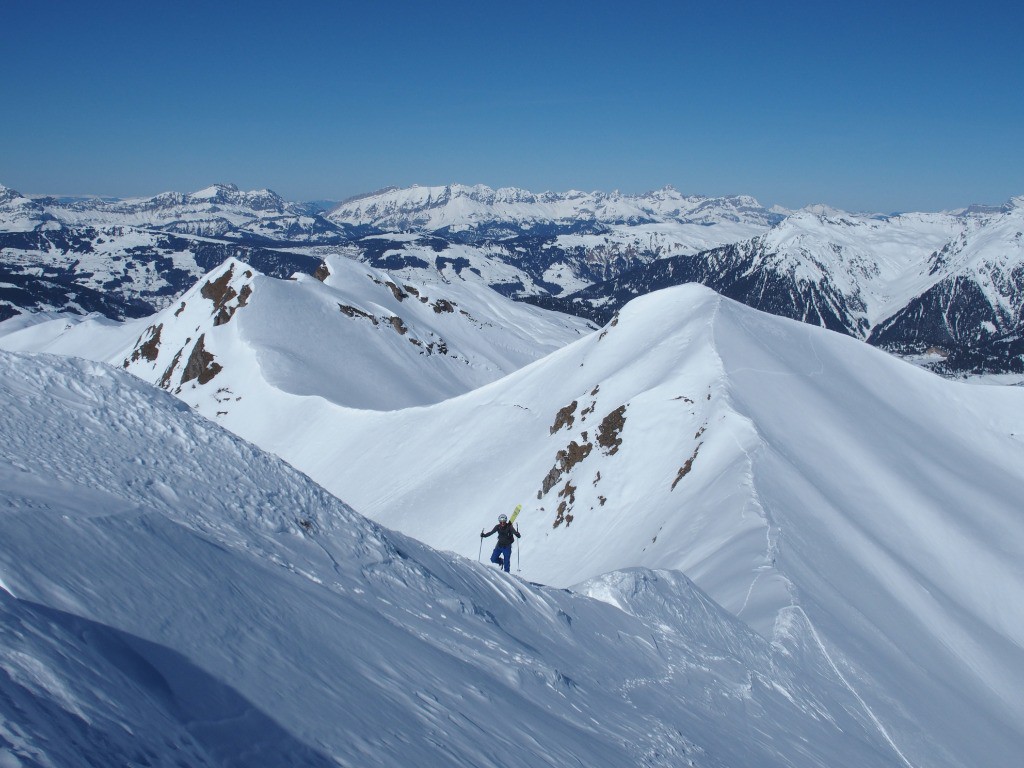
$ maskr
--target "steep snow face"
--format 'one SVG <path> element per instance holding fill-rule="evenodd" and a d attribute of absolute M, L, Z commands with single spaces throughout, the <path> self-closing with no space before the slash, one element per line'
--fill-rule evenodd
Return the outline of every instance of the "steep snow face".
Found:
<path fill-rule="evenodd" d="M 121 325 L 90 317 L 79 323 L 65 316 L 43 323 L 14 325 L 0 340 L 3 348 L 79 355 L 120 365 L 146 380 L 178 394 L 209 417 L 234 425 L 253 418 L 260 422 L 259 411 L 295 396 L 321 398 L 340 406 L 386 410 L 436 402 L 493 381 L 592 331 L 585 321 L 513 302 L 483 287 L 458 281 L 444 285 L 414 285 L 345 258 L 329 258 L 317 276 L 282 280 L 265 277 L 246 264 L 232 260 L 211 273 L 171 306 L 152 317 Z"/>
<path fill-rule="evenodd" d="M 298 472 L 189 412 L 179 402 L 116 370 L 83 361 L 0 354 L 0 508 L 0 680 L 0 760 L 6 765 L 147 765 L 416 766 L 458 765 L 727 766 L 878 768 L 904 765 L 896 749 L 797 620 L 773 645 L 757 636 L 679 574 L 634 570 L 608 576 L 584 587 L 602 600 L 527 584 L 457 556 L 438 552 L 367 521 Z"/>

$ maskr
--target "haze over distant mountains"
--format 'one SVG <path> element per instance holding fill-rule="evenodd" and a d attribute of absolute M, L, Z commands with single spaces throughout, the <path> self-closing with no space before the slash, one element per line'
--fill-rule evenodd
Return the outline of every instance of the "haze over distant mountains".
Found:
<path fill-rule="evenodd" d="M 1024 298 L 1024 198 L 1014 198 L 1002 207 L 975 206 L 940 213 L 854 214 L 816 205 L 796 212 L 766 208 L 748 196 L 716 198 L 683 195 L 670 187 L 642 195 L 592 192 L 543 193 L 460 185 L 385 190 L 351 199 L 326 212 L 316 205 L 288 202 L 269 190 L 244 192 L 231 185 L 215 185 L 198 192 L 122 200 L 27 198 L 10 189 L 0 188 L 0 317 L 41 310 L 95 311 L 112 318 L 142 317 L 162 308 L 227 257 L 240 259 L 267 275 L 314 274 L 325 255 L 343 255 L 412 281 L 459 279 L 479 283 L 510 297 L 604 322 L 630 298 L 670 285 L 696 281 L 756 308 L 840 331 L 898 353 L 917 356 L 944 373 L 1024 371 L 1022 324 Z"/>

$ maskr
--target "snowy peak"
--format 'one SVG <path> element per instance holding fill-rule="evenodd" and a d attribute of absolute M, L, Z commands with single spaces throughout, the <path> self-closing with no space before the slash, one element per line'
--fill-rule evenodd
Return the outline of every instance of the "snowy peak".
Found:
<path fill-rule="evenodd" d="M 77 207 L 90 208 L 98 212 L 105 210 L 123 212 L 194 207 L 213 209 L 217 206 L 231 206 L 256 212 L 279 213 L 285 212 L 289 205 L 280 196 L 269 190 L 241 191 L 235 184 L 216 184 L 192 193 L 166 192 L 147 198 L 138 198 L 113 201 L 97 200 L 84 201 L 77 203 Z"/>
<path fill-rule="evenodd" d="M 235 260 L 231 260 L 183 295 L 177 308 L 165 310 L 138 338 L 131 352 L 123 361 L 122 366 L 130 372 L 163 388 L 180 394 L 185 386 L 191 384 L 192 388 L 210 383 L 224 368 L 208 347 L 207 334 L 211 329 L 229 323 L 237 311 L 248 303 L 255 275 L 251 268 Z M 195 330 L 182 340 L 185 325 Z"/>
<path fill-rule="evenodd" d="M 153 317 L 136 323 L 136 337 L 129 351 L 104 357 L 138 376 L 180 396 L 209 416 L 231 424 L 259 417 L 257 402 L 281 395 L 320 398 L 341 406 L 386 410 L 436 402 L 484 385 L 587 333 L 591 327 L 582 321 L 513 302 L 473 284 L 414 284 L 344 258 L 328 258 L 315 277 L 300 275 L 291 280 L 272 279 L 233 259 L 208 274 L 174 304 Z M 20 344 L 16 333 L 5 344 Z M 45 329 L 31 329 L 31 334 L 46 334 Z"/>
<path fill-rule="evenodd" d="M 824 204 L 819 203 L 806 206 L 793 213 L 794 216 L 807 215 L 815 216 L 821 220 L 840 220 L 854 216 L 855 214 Z"/>
<path fill-rule="evenodd" d="M 0 204 L 7 204 L 12 201 L 23 197 L 20 193 L 1 184 L 0 185 Z"/>

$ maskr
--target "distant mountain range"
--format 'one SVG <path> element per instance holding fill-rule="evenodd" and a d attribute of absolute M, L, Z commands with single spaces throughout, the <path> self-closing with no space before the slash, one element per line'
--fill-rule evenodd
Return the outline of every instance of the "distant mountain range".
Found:
<path fill-rule="evenodd" d="M 100 313 L 111 318 L 143 317 L 167 306 L 201 276 L 230 257 L 251 264 L 266 275 L 314 274 L 327 255 L 346 256 L 411 281 L 443 281 L 456 277 L 481 283 L 509 297 L 603 321 L 631 298 L 668 285 L 697 281 L 753 307 L 843 332 L 900 354 L 917 356 L 943 373 L 1024 371 L 1024 198 L 1014 198 L 1002 207 L 973 206 L 959 211 L 889 215 L 852 214 L 817 205 L 797 212 L 764 207 L 751 197 L 686 197 L 670 187 L 642 195 L 573 192 L 536 194 L 522 190 L 456 185 L 384 190 L 345 201 L 326 213 L 320 204 L 288 202 L 269 190 L 244 192 L 231 185 L 216 185 L 198 192 L 122 200 L 30 198 L 0 186 L 0 319 L 26 311 L 63 310 Z"/>
<path fill-rule="evenodd" d="M 1024 360 L 1024 197 L 1017 197 L 1000 209 L 949 213 L 869 216 L 822 210 L 796 212 L 762 235 L 695 254 L 659 259 L 564 297 L 554 297 L 541 302 L 546 306 L 605 320 L 632 298 L 671 285 L 698 282 L 752 307 L 839 331 L 900 354 L 931 354 L 939 371 L 1023 371 Z"/>

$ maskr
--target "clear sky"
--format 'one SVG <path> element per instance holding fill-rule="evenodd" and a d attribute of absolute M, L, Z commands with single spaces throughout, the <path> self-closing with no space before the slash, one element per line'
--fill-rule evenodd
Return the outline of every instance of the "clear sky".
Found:
<path fill-rule="evenodd" d="M 463 183 L 557 191 L 572 189 L 641 192 L 671 184 L 686 194 L 752 194 L 764 203 L 797 207 L 818 201 L 853 210 L 936 210 L 1024 195 L 1024 10 L 1019 2 L 785 2 L 623 2 L 548 0 L 393 2 L 199 2 L 0 0 L 0 183 L 26 193 L 129 195 L 196 190 L 215 182 L 232 182 L 245 189 L 269 187 L 289 199 L 338 199 L 390 185 Z"/>

